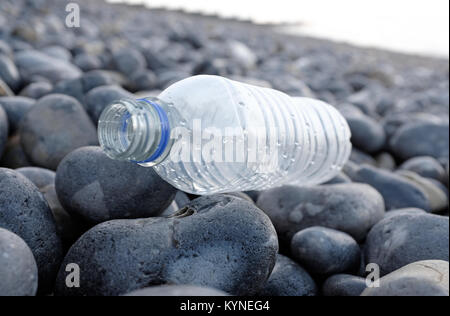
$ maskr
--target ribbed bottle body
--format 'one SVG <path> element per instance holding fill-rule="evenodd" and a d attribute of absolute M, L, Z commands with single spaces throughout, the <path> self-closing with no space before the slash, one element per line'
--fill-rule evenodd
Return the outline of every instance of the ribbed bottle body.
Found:
<path fill-rule="evenodd" d="M 158 97 L 167 105 L 165 109 L 170 120 L 172 145 L 169 155 L 161 162 L 153 167 L 161 177 L 181 190 L 195 194 L 209 194 L 235 191 L 262 190 L 286 184 L 307 185 L 322 183 L 336 176 L 349 157 L 351 149 L 349 128 L 344 118 L 332 107 L 320 101 L 303 98 L 293 98 L 279 91 L 249 85 L 214 76 L 195 76 L 177 83 L 168 88 Z"/>

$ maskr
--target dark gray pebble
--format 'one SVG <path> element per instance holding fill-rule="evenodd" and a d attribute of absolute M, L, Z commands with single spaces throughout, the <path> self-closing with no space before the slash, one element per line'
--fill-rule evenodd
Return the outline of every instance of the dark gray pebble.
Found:
<path fill-rule="evenodd" d="M 26 177 L 32 182 L 35 184 L 38 189 L 41 189 L 49 185 L 54 185 L 55 179 L 55 172 L 51 170 L 46 169 L 37 167 L 22 167 L 24 168 L 19 168 L 14 171 L 16 171 L 20 173 Z"/>
<path fill-rule="evenodd" d="M 354 297 L 356 296 L 360 296 L 367 287 L 365 278 L 360 277 L 346 274 L 338 274 L 330 277 L 325 281 L 322 287 L 322 292 L 324 296 L 332 297 L 336 296 L 343 297 L 350 296 Z"/>
<path fill-rule="evenodd" d="M 400 169 L 412 171 L 424 177 L 431 178 L 435 179 L 445 184 L 446 174 L 445 169 L 439 162 L 439 161 L 432 157 L 428 156 L 422 156 L 420 157 L 415 157 L 410 159 L 405 162 L 399 167 Z"/>
<path fill-rule="evenodd" d="M 36 262 L 30 249 L 23 239 L 6 229 L 0 228 L 0 278 L 1 282 L 0 287 L 0 296 L 34 296 L 36 293 L 38 285 L 38 274 Z"/>
<path fill-rule="evenodd" d="M 95 127 L 78 101 L 72 97 L 56 94 L 52 94 L 41 99 L 27 112 L 22 121 L 20 135 L 22 146 L 29 159 L 35 164 L 48 169 L 55 170 L 62 159 L 70 152 L 80 147 L 99 144 Z"/>
<path fill-rule="evenodd" d="M 41 293 L 48 293 L 51 289 L 62 258 L 62 253 L 61 242 L 57 234 L 55 223 L 48 205 L 43 196 L 32 182 L 19 173 L 8 169 L 0 168 L 0 215 L 0 227 L 10 230 L 22 238 L 28 245 L 31 249 L 36 260 L 39 272 L 39 289 Z"/>
<path fill-rule="evenodd" d="M 86 221 L 95 224 L 113 219 L 142 218 L 159 215 L 168 207 L 175 197 L 176 189 L 161 179 L 152 168 L 147 168 L 128 162 L 113 160 L 106 156 L 100 147 L 83 147 L 67 155 L 58 168 L 56 178 L 56 189 L 60 202 L 69 213 L 82 218 Z"/>
<path fill-rule="evenodd" d="M 401 214 L 396 216 L 387 217 L 374 226 L 367 237 L 365 253 L 367 263 L 374 263 L 378 264 L 382 275 L 392 272 L 408 264 L 418 261 L 435 259 L 449 261 L 449 219 L 442 216 L 427 214 Z"/>
<path fill-rule="evenodd" d="M 307 271 L 292 260 L 285 256 L 278 254 L 275 266 L 263 290 L 259 294 L 262 296 L 317 296 L 317 287 L 314 281 Z"/>
<path fill-rule="evenodd" d="M 257 204 L 271 219 L 280 237 L 285 243 L 289 244 L 293 235 L 303 229 L 318 225 L 342 231 L 347 233 L 357 240 L 363 240 L 370 228 L 383 218 L 385 211 L 383 199 L 377 191 L 368 185 L 362 184 L 348 183 L 350 184 L 341 184 L 311 187 L 305 187 L 285 186 L 264 191 L 259 196 Z"/>
<path fill-rule="evenodd" d="M 149 285 L 170 284 L 188 284 L 215 288 L 233 295 L 252 295 L 260 292 L 274 267 L 278 247 L 276 232 L 267 216 L 251 203 L 235 197 L 220 195 L 199 197 L 171 218 L 154 218 L 134 220 L 115 220 L 103 223 L 91 229 L 76 242 L 67 255 L 62 266 L 68 263 L 77 263 L 81 270 L 81 288 L 67 288 L 65 284 L 66 272 L 62 267 L 59 274 L 55 294 L 60 295 L 121 295 Z"/>
<path fill-rule="evenodd" d="M 31 83 L 24 88 L 20 93 L 20 96 L 26 97 L 34 99 L 39 99 L 44 96 L 48 94 L 50 94 L 53 89 L 53 85 L 51 83 L 44 81 L 40 82 L 37 82 Z"/>
<path fill-rule="evenodd" d="M 360 115 L 355 115 L 347 116 L 346 119 L 349 125 L 352 134 L 351 141 L 353 145 L 367 153 L 374 153 L 380 151 L 384 147 L 386 140 L 386 136 L 383 128 L 381 124 L 376 121 L 368 116 L 362 114 Z"/>
<path fill-rule="evenodd" d="M 6 111 L 9 123 L 9 134 L 13 134 L 19 129 L 20 123 L 22 119 L 28 110 L 36 104 L 35 100 L 30 98 L 18 96 L 12 97 L 0 97 L 0 104 L 4 109 Z"/>
<path fill-rule="evenodd" d="M 328 275 L 346 272 L 350 272 L 358 270 L 361 256 L 360 249 L 356 241 L 348 234 L 335 230 L 323 227 L 315 226 L 300 231 L 293 236 L 291 244 L 291 250 L 293 258 L 303 266 L 311 273 L 322 275 Z"/>
<path fill-rule="evenodd" d="M 7 115 L 0 103 L 0 159 L 2 156 L 3 152 L 5 149 L 8 138 L 9 124 Z"/>

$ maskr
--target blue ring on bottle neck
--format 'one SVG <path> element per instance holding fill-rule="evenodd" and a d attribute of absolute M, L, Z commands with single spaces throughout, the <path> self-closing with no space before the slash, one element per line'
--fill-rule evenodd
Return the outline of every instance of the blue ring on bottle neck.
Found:
<path fill-rule="evenodd" d="M 160 141 L 156 150 L 149 158 L 143 161 L 131 161 L 138 164 L 147 163 L 154 161 L 162 155 L 166 148 L 168 144 L 170 137 L 170 125 L 169 120 L 166 113 L 158 104 L 147 99 L 143 98 L 144 99 L 138 99 L 138 101 L 143 101 L 151 105 L 157 112 L 160 120 L 161 128 L 161 136 Z"/>

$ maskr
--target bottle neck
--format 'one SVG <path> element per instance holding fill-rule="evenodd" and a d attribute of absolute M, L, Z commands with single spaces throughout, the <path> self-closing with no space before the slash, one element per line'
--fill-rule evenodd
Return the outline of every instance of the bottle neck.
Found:
<path fill-rule="evenodd" d="M 128 99 L 123 99 L 116 102 L 107 107 L 103 112 L 99 120 L 98 131 L 99 141 L 102 148 L 109 157 L 116 160 L 129 161 L 147 166 L 152 166 L 157 164 L 164 160 L 169 152 L 172 145 L 170 137 L 170 123 L 162 101 L 155 98 L 148 98 L 136 100 Z"/>

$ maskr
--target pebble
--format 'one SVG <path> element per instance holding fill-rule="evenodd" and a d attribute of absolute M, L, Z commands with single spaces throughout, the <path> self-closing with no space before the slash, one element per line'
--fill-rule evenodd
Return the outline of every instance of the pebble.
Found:
<path fill-rule="evenodd" d="M 160 296 L 193 297 L 209 297 L 228 296 L 228 294 L 222 291 L 210 288 L 197 286 L 187 285 L 160 285 L 146 288 L 134 291 L 127 294 L 124 296 L 138 296 L 142 297 L 149 296 Z"/>
<path fill-rule="evenodd" d="M 2 216 L 0 218 L 0 227 L 10 230 L 22 238 L 28 245 L 33 253 L 38 267 L 39 275 L 39 292 L 43 294 L 49 293 L 52 289 L 54 280 L 62 258 L 62 253 L 61 242 L 57 234 L 55 223 L 48 205 L 43 196 L 32 182 L 18 172 L 8 169 L 0 168 L 0 207 Z"/>
<path fill-rule="evenodd" d="M 360 260 L 361 256 L 360 249 L 356 241 L 348 234 L 335 230 L 323 227 L 315 226 L 300 231 L 293 236 L 291 244 L 291 250 L 293 258 L 303 266 L 311 273 L 321 275 L 330 275 L 339 273 L 357 271 L 360 265 Z"/>
<path fill-rule="evenodd" d="M 0 166 L 7 168 L 14 169 L 29 166 L 31 165 L 22 148 L 20 141 L 20 136 L 17 134 L 9 138 L 7 142 L 3 154 L 4 155 L 0 155 Z"/>
<path fill-rule="evenodd" d="M 341 231 L 350 235 L 358 241 L 363 240 L 370 229 L 385 216 L 385 208 L 382 196 L 373 188 L 364 184 L 347 183 L 341 184 L 311 187 L 305 187 L 285 186 L 265 191 L 260 194 L 257 204 L 271 219 L 279 235 L 280 240 L 289 244 L 294 234 L 303 229 L 314 226 L 322 226 Z"/>
<path fill-rule="evenodd" d="M 124 98 L 135 98 L 131 93 L 116 85 L 109 85 L 107 86 L 103 86 L 97 87 L 91 90 L 86 96 L 86 109 L 92 120 L 96 124 L 98 123 L 98 119 L 105 108 L 113 102 L 119 99 Z"/>
<path fill-rule="evenodd" d="M 374 288 L 367 288 L 362 294 L 362 296 L 421 296 L 449 296 L 449 264 L 447 261 L 435 260 L 425 260 L 412 263 L 397 270 L 387 275 L 380 279 L 380 287 Z"/>
<path fill-rule="evenodd" d="M 317 296 L 318 292 L 317 286 L 315 282 L 306 270 L 292 260 L 285 256 L 278 254 L 277 257 L 275 266 L 263 290 L 258 294 L 262 296 Z"/>
<path fill-rule="evenodd" d="M 31 83 L 24 88 L 20 93 L 20 96 L 26 97 L 34 99 L 39 99 L 44 96 L 48 94 L 50 94 L 53 89 L 53 85 L 51 83 L 44 81 L 40 81 L 42 82 L 37 82 Z"/>
<path fill-rule="evenodd" d="M 384 146 L 386 142 L 386 136 L 382 125 L 373 119 L 366 115 L 360 114 L 362 115 L 353 115 L 345 117 L 349 125 L 352 134 L 351 141 L 354 146 L 363 151 L 367 153 L 375 153 L 381 150 Z"/>
<path fill-rule="evenodd" d="M 131 75 L 141 70 L 146 69 L 147 65 L 146 60 L 142 53 L 135 49 L 128 47 L 113 54 L 113 59 L 118 71 L 119 71 L 126 75 Z"/>
<path fill-rule="evenodd" d="M 47 186 L 50 185 L 54 185 L 55 179 L 55 172 L 51 170 L 46 169 L 37 167 L 22 167 L 24 168 L 19 168 L 14 171 L 16 171 L 20 173 L 34 183 L 38 189 L 42 189 Z"/>
<path fill-rule="evenodd" d="M 0 54 L 0 77 L 12 90 L 16 91 L 18 88 L 20 84 L 21 79 L 18 70 L 15 65 L 13 61 L 7 56 L 2 54 Z"/>
<path fill-rule="evenodd" d="M 14 94 L 13 92 L 7 84 L 0 78 L 0 97 L 5 96 L 13 96 Z"/>
<path fill-rule="evenodd" d="M 443 216 L 427 214 L 399 214 L 401 215 L 391 216 L 384 219 L 375 225 L 368 234 L 366 242 L 365 254 L 367 263 L 374 263 L 378 264 L 382 275 L 385 275 L 411 263 L 422 260 L 449 260 L 449 219 Z"/>
<path fill-rule="evenodd" d="M 436 124 L 431 123 L 407 124 L 399 129 L 390 140 L 390 146 L 393 153 L 399 158 L 405 160 L 419 156 L 430 156 L 437 159 L 444 158 L 449 159 L 449 126 L 448 121 L 446 123 Z"/>
<path fill-rule="evenodd" d="M 430 211 L 434 213 L 438 213 L 443 210 L 448 209 L 449 204 L 449 200 L 447 194 L 437 184 L 433 183 L 431 179 L 424 178 L 413 172 L 408 171 L 404 170 L 401 170 L 396 173 L 402 176 L 418 185 L 423 191 L 427 197 L 430 207 Z"/>
<path fill-rule="evenodd" d="M 24 50 L 15 54 L 15 62 L 21 76 L 25 80 L 32 77 L 37 76 L 43 77 L 52 83 L 55 83 L 61 80 L 72 79 L 80 77 L 82 73 L 79 68 L 69 62 L 56 58 L 35 50 Z"/>
<path fill-rule="evenodd" d="M 445 184 L 446 174 L 445 169 L 439 162 L 439 161 L 432 157 L 428 156 L 421 156 L 415 157 L 405 161 L 398 169 L 411 171 L 416 173 L 423 177 L 430 178 L 437 180 Z"/>
<path fill-rule="evenodd" d="M 430 202 L 426 193 L 421 186 L 406 178 L 388 171 L 365 165 L 358 167 L 350 173 L 347 173 L 354 182 L 367 183 L 376 189 L 383 197 L 387 210 L 412 207 L 419 208 L 427 211 L 431 210 Z"/>
<path fill-rule="evenodd" d="M 388 218 L 394 216 L 406 214 L 407 215 L 422 215 L 427 213 L 426 211 L 416 208 L 405 208 L 401 209 L 397 209 L 386 212 L 385 218 Z"/>
<path fill-rule="evenodd" d="M 106 156 L 100 147 L 83 147 L 68 154 L 58 167 L 56 177 L 56 189 L 60 202 L 66 211 L 90 223 L 95 224 L 114 219 L 143 218 L 160 215 L 172 202 L 176 193 L 176 189 L 161 179 L 152 168 L 144 168 L 138 165 L 123 161 L 113 160 Z"/>
<path fill-rule="evenodd" d="M 274 266 L 278 249 L 277 235 L 268 217 L 251 203 L 235 197 L 220 195 L 212 195 L 196 199 L 172 218 L 155 218 L 132 220 L 114 220 L 97 225 L 82 236 L 71 248 L 65 258 L 62 267 L 69 263 L 78 263 L 82 272 L 80 282 L 83 286 L 79 288 L 67 288 L 65 285 L 66 271 L 62 268 L 59 273 L 55 291 L 56 295 L 122 295 L 151 284 L 187 284 L 210 287 L 223 291 L 232 295 L 254 295 L 262 290 Z"/>
<path fill-rule="evenodd" d="M 9 123 L 9 134 L 13 134 L 17 132 L 19 128 L 21 120 L 22 120 L 25 114 L 29 109 L 35 105 L 35 100 L 25 97 L 17 96 L 12 97 L 0 97 L 0 104 L 3 108 L 6 111 Z"/>
<path fill-rule="evenodd" d="M 334 297 L 336 296 L 341 297 L 345 297 L 349 296 L 351 297 L 360 296 L 367 287 L 365 278 L 360 277 L 352 275 L 344 274 L 337 274 L 328 278 L 324 283 L 322 287 L 322 292 L 324 296 L 330 297 Z"/>
<path fill-rule="evenodd" d="M 38 275 L 36 262 L 30 249 L 23 239 L 6 229 L 0 228 L 0 278 L 1 282 L 0 291 L 0 296 L 34 296 L 36 293 L 38 285 Z"/>
<path fill-rule="evenodd" d="M 38 166 L 53 170 L 55 170 L 62 159 L 70 152 L 80 147 L 98 144 L 98 140 L 96 130 L 80 103 L 75 99 L 65 95 L 55 94 L 51 94 L 39 100 L 25 115 L 22 121 L 20 136 L 23 149 L 29 159 Z"/>
<path fill-rule="evenodd" d="M 8 119 L 7 115 L 2 106 L 0 102 L 0 159 L 2 156 L 3 152 L 5 149 L 8 138 L 8 134 L 9 128 Z"/>

